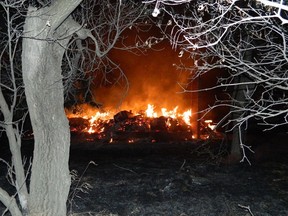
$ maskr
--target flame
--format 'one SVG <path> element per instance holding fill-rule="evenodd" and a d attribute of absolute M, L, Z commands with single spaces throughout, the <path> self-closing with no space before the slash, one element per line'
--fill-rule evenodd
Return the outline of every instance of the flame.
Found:
<path fill-rule="evenodd" d="M 157 113 L 153 104 L 148 104 L 146 109 L 144 113 L 140 114 L 134 114 L 141 116 L 136 120 L 139 127 L 143 127 L 145 126 L 148 130 L 151 129 L 151 121 L 146 118 L 152 119 L 150 118 L 158 118 L 158 116 L 162 116 L 166 118 L 165 123 L 167 128 L 171 128 L 172 124 L 179 125 L 178 120 L 182 120 L 185 125 L 192 126 L 190 121 L 192 113 L 192 110 L 190 109 L 182 113 L 178 113 L 178 106 L 171 110 L 169 110 L 166 108 L 161 108 L 161 112 Z M 86 107 L 79 112 L 74 113 L 66 109 L 66 114 L 69 119 L 74 118 L 80 118 L 88 120 L 89 124 L 85 128 L 80 131 L 92 134 L 96 133 L 101 134 L 105 129 L 102 123 L 108 123 L 112 118 L 112 121 L 116 112 L 100 112 L 98 109 L 89 107 L 90 109 Z M 117 129 L 120 131 L 126 129 L 123 127 Z M 132 124 L 127 122 L 126 125 Z M 113 139 L 109 141 L 113 143 Z M 174 122 L 178 122 L 177 124 Z M 135 141 L 130 141 L 133 142 Z"/>
<path fill-rule="evenodd" d="M 89 121 L 89 125 L 83 129 L 82 130 L 81 132 L 86 132 L 90 134 L 103 132 L 104 128 L 103 127 L 99 127 L 100 123 L 99 125 L 100 122 L 105 122 L 109 121 L 112 117 L 111 113 L 109 112 L 92 111 L 93 109 L 85 107 L 88 108 L 79 112 L 74 113 L 66 109 L 66 115 L 68 119 L 77 118 L 81 118 Z"/>
<path fill-rule="evenodd" d="M 170 136 L 173 140 L 174 134 L 182 140 L 204 139 L 203 140 L 215 137 L 221 137 L 221 134 L 217 133 L 216 128 L 217 125 L 211 120 L 206 120 L 202 121 L 199 130 L 199 135 L 195 136 L 194 131 L 195 130 L 192 126 L 192 110 L 190 109 L 180 113 L 178 105 L 170 110 L 164 107 L 160 109 L 150 103 L 146 106 L 146 110 L 142 109 L 132 111 L 131 109 L 120 111 L 106 111 L 108 112 L 101 111 L 97 108 L 85 105 L 78 107 L 72 110 L 65 110 L 68 119 L 69 119 L 71 132 L 80 133 L 84 132 L 90 134 L 86 140 L 91 141 L 100 140 L 110 143 L 116 143 L 120 140 L 131 144 L 136 143 L 140 140 L 142 142 L 145 135 L 145 142 L 148 141 L 154 143 L 163 137 Z"/>
<path fill-rule="evenodd" d="M 90 125 L 89 129 L 86 131 L 91 134 L 93 133 L 97 133 L 95 132 L 99 133 L 103 132 L 104 128 L 103 127 L 99 128 L 97 128 L 98 123 L 100 123 L 97 121 L 101 120 L 99 121 L 105 121 L 109 120 L 110 114 L 111 113 L 107 112 L 102 113 L 98 111 L 97 111 L 95 115 L 91 117 L 90 117 L 89 121 Z M 94 129 L 96 128 L 99 130 Z"/>
<path fill-rule="evenodd" d="M 166 108 L 162 108 L 161 110 L 162 112 L 162 116 L 167 117 L 173 118 L 173 119 L 177 118 L 177 112 L 178 106 L 176 106 L 173 110 L 169 111 L 168 112 Z"/>
<path fill-rule="evenodd" d="M 188 125 L 191 126 L 191 122 L 190 122 L 192 114 L 192 110 L 190 109 L 186 111 L 182 114 L 183 121 Z"/>
<path fill-rule="evenodd" d="M 157 113 L 154 112 L 154 105 L 148 104 L 148 107 L 145 112 L 147 117 L 152 118 L 156 118 L 157 117 Z"/>
<path fill-rule="evenodd" d="M 161 108 L 162 117 L 163 116 L 169 118 L 175 119 L 179 118 L 183 118 L 182 119 L 187 125 L 191 126 L 191 122 L 190 122 L 192 114 L 192 110 L 190 109 L 182 113 L 178 113 L 178 106 L 176 106 L 173 110 L 169 110 L 169 112 L 167 108 Z M 145 112 L 147 117 L 154 118 L 156 118 L 158 115 L 158 113 L 154 111 L 155 106 L 151 104 L 148 104 L 147 108 Z M 167 125 L 171 125 L 168 119 L 167 124 Z"/>

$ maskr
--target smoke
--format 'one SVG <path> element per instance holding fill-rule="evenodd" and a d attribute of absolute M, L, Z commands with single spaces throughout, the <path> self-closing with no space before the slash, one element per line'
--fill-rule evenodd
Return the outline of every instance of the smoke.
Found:
<path fill-rule="evenodd" d="M 183 93 L 183 91 L 177 82 L 186 82 L 189 74 L 186 72 L 181 73 L 172 65 L 179 62 L 178 53 L 174 52 L 167 44 L 161 51 L 150 50 L 146 55 L 137 56 L 133 54 L 124 51 L 116 50 L 112 52 L 111 57 L 123 70 L 128 78 L 129 86 L 127 94 L 126 95 L 123 86 L 116 85 L 107 87 L 101 87 L 94 90 L 94 96 L 99 103 L 103 104 L 104 110 L 106 106 L 109 109 L 130 110 L 138 111 L 147 109 L 147 104 L 154 104 L 156 111 L 164 107 L 168 109 L 172 109 L 179 105 L 179 111 L 185 110 L 191 108 L 191 95 L 187 93 Z"/>

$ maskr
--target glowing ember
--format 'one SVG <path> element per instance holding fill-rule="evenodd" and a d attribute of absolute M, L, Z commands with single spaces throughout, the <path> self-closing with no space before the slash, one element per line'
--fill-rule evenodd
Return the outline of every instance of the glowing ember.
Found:
<path fill-rule="evenodd" d="M 213 132 L 214 128 L 215 130 L 217 125 L 215 123 L 214 125 L 212 120 L 205 120 L 204 122 L 206 123 L 209 128 L 210 128 Z"/>
<path fill-rule="evenodd" d="M 91 133 L 95 133 L 96 131 L 91 127 L 90 127 L 87 132 L 91 134 Z"/>
<path fill-rule="evenodd" d="M 128 142 L 129 143 L 134 143 L 134 140 L 133 139 L 129 139 Z"/>

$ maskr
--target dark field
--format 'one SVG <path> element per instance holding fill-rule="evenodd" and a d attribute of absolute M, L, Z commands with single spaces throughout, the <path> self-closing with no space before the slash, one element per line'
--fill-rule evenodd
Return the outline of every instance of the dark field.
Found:
<path fill-rule="evenodd" d="M 72 185 L 68 206 L 68 211 L 71 215 L 144 216 L 189 216 L 198 215 L 245 216 L 251 215 L 272 216 L 283 216 L 288 215 L 288 167 L 286 145 L 280 145 L 285 142 L 283 137 L 271 147 L 268 142 L 276 139 L 262 137 L 254 140 L 261 142 L 265 140 L 264 144 L 254 146 L 258 152 L 251 156 L 251 166 L 246 163 L 237 163 L 233 165 L 222 164 L 219 155 L 219 145 L 214 149 L 212 144 L 207 149 L 203 148 L 198 150 L 201 155 L 195 153 L 195 149 L 202 143 L 154 143 L 114 144 L 96 145 L 92 143 L 72 143 L 70 166 L 71 170 L 76 170 L 78 174 Z M 6 170 L 5 165 L 1 162 L 0 171 L 0 186 L 13 192 L 5 178 Z M 30 143 L 24 145 L 23 153 L 29 157 L 31 153 Z M 3 157 L 8 155 L 7 149 L 0 148 Z M 0 204 L 0 213 L 4 212 L 4 207 Z M 211 158 L 211 151 L 217 156 Z"/>

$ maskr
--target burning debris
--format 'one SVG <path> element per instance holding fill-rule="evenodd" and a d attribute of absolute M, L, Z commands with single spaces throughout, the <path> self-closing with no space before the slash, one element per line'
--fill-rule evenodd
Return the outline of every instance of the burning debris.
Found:
<path fill-rule="evenodd" d="M 109 142 L 124 141 L 133 143 L 139 140 L 143 141 L 152 142 L 167 140 L 167 139 L 174 140 L 180 138 L 185 140 L 192 139 L 192 133 L 190 119 L 192 113 L 190 109 L 182 114 L 177 112 L 178 107 L 176 107 L 170 111 L 162 107 L 162 112 L 158 118 L 158 113 L 154 111 L 154 106 L 149 103 L 146 110 L 135 113 L 131 111 L 124 110 L 112 115 L 111 112 L 104 112 L 96 111 L 94 115 L 87 115 L 86 112 L 67 112 L 67 116 L 70 122 L 70 128 L 72 133 L 83 133 L 93 135 L 93 139 Z"/>
<path fill-rule="evenodd" d="M 89 110 L 84 110 L 75 112 L 67 111 L 67 116 L 69 120 L 71 133 L 76 135 L 79 134 L 85 134 L 87 140 L 94 141 L 98 141 L 110 143 L 115 142 L 126 142 L 131 143 L 140 142 L 188 141 L 194 139 L 191 122 L 192 109 L 188 110 L 182 113 L 178 112 L 178 106 L 171 110 L 164 108 L 161 109 L 161 114 L 155 112 L 155 108 L 152 104 L 148 104 L 147 108 L 148 109 L 136 112 L 125 110 L 113 114 L 110 112 L 101 112 L 97 109 L 94 113 Z M 208 129 L 202 129 L 205 133 L 213 131 L 213 128 L 209 128 L 213 121 L 204 122 L 204 126 Z M 205 135 L 206 140 L 210 135 Z"/>

